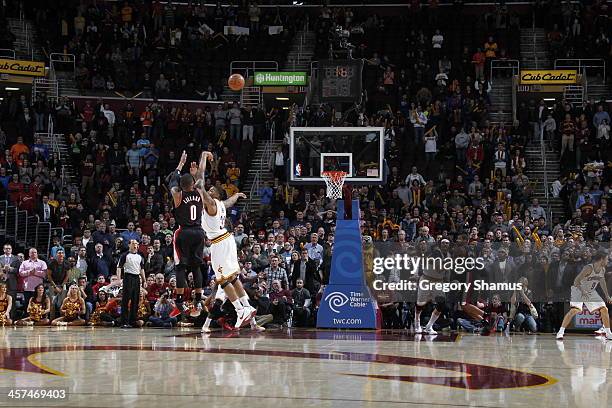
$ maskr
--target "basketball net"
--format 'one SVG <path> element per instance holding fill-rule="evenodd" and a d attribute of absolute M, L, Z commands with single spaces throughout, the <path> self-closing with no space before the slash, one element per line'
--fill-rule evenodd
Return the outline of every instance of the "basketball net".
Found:
<path fill-rule="evenodd" d="M 327 186 L 326 193 L 326 197 L 333 199 L 342 199 L 342 189 L 347 173 L 342 171 L 326 171 L 321 173 L 321 175 L 325 181 Z"/>

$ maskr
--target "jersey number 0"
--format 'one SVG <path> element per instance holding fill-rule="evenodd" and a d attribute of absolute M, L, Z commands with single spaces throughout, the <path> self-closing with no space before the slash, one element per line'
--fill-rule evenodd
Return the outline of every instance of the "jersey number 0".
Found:
<path fill-rule="evenodd" d="M 196 221 L 197 219 L 198 214 L 197 213 L 197 208 L 195 205 L 191 205 L 193 206 L 190 206 L 190 217 L 191 221 Z"/>

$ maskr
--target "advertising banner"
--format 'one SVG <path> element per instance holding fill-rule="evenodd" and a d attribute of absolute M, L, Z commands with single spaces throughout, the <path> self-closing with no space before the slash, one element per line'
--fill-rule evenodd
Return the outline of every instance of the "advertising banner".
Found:
<path fill-rule="evenodd" d="M 256 71 L 254 77 L 254 86 L 302 86 L 307 85 L 307 72 L 274 72 L 276 71 L 266 72 Z"/>
<path fill-rule="evenodd" d="M 524 85 L 539 84 L 547 85 L 562 84 L 575 84 L 577 81 L 577 70 L 521 70 L 520 75 L 520 84 Z"/>
<path fill-rule="evenodd" d="M 45 66 L 44 62 L 32 61 L 19 60 L 5 59 L 0 59 L 0 73 L 10 74 L 15 75 L 38 76 L 45 76 Z"/>

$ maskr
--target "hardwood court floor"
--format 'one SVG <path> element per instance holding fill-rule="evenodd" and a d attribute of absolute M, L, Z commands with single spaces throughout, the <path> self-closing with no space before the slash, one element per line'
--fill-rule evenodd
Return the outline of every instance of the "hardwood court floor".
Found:
<path fill-rule="evenodd" d="M 193 330 L 80 328 L 0 328 L 0 406 L 125 407 L 193 407 L 203 403 L 215 407 L 412 407 L 581 407 L 588 408 L 612 406 L 612 379 L 606 378 L 611 371 L 612 342 L 585 335 L 569 335 L 559 344 L 552 335 L 477 336 L 465 335 L 414 336 L 403 332 L 363 332 L 299 330 L 254 334 L 245 329 L 235 336 L 221 331 L 206 337 Z M 70 399 L 62 401 L 14 401 L 5 396 L 8 388 L 67 388 Z"/>

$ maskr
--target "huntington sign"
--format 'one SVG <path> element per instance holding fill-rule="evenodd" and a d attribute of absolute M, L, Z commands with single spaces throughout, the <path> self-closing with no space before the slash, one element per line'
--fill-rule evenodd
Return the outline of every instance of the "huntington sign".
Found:
<path fill-rule="evenodd" d="M 307 76 L 306 72 L 255 72 L 254 77 L 254 86 L 302 86 L 307 85 Z"/>

